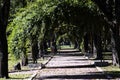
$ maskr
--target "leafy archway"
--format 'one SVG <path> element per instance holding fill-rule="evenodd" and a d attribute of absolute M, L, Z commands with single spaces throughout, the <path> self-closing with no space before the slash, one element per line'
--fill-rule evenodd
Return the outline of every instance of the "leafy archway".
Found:
<path fill-rule="evenodd" d="M 97 7 L 91 0 L 46 0 L 34 0 L 36 1 L 30 0 L 24 0 L 20 3 L 24 4 L 20 7 L 11 13 L 16 13 L 10 17 L 10 22 L 7 29 L 8 39 L 9 53 L 11 54 L 15 54 L 17 58 L 20 58 L 21 55 L 23 55 L 23 57 L 27 58 L 27 50 L 30 51 L 30 48 L 34 42 L 40 42 L 40 43 L 45 40 L 57 40 L 58 37 L 64 34 L 65 34 L 74 41 L 75 41 L 78 43 L 78 47 L 82 40 L 84 39 L 84 41 L 88 39 L 84 45 L 88 47 L 88 42 L 90 43 L 93 48 L 93 41 L 98 50 L 98 53 L 101 54 L 101 42 L 97 41 L 102 39 L 100 38 L 104 36 L 100 33 L 106 30 L 105 26 L 107 25 L 108 26 L 107 22 L 105 20 L 104 16 L 100 11 L 98 8 L 99 5 L 102 5 L 103 8 L 105 6 L 100 2 Z M 85 39 L 84 37 L 86 33 L 87 34 L 90 36 L 86 36 L 90 38 Z M 103 11 L 104 12 L 109 18 L 110 15 Z M 3 57 L 7 60 L 4 62 L 7 62 L 8 57 Z M 4 31 L 4 36 L 5 38 L 6 32 L 5 33 L 6 29 Z M 117 37 L 114 35 L 115 39 L 118 41 Z M 0 21 L 2 20 L 1 15 L 0 13 Z M 0 25 L 3 25 L 2 22 L 0 22 Z M 0 31 L 1 29 L 0 33 L 3 29 L 1 27 Z M 0 37 L 0 42 L 2 38 L 3 39 L 4 38 Z M 95 0 L 96 3 L 99 3 L 99 0 L 98 2 Z M 118 50 L 119 53 L 118 47 L 115 48 Z M 2 76 L 6 76 L 8 74 L 6 74 Z M 2 37 L 2 33 L 1 32 L 0 34 Z M 113 29 L 115 31 L 116 29 L 117 28 Z M 7 49 L 7 48 L 8 47 L 4 48 Z M 2 11 L 1 7 L 0 8 Z M 8 0 L 4 0 L 6 1 Z M 96 36 L 96 40 L 95 38 Z"/>

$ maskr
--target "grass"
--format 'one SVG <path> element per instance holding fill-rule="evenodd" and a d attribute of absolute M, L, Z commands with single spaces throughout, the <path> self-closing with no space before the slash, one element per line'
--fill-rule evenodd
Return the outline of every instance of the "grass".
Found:
<path fill-rule="evenodd" d="M 9 72 L 14 71 L 14 68 L 15 64 L 19 63 L 17 62 L 21 62 L 21 60 L 19 59 L 15 59 L 13 56 L 9 55 L 8 66 L 8 68 Z M 24 70 L 29 70 L 28 66 L 21 66 L 21 69 Z"/>
<path fill-rule="evenodd" d="M 114 78 L 120 78 L 120 68 L 117 67 L 112 65 L 108 65 L 110 66 L 102 67 L 101 67 L 105 73 L 109 75 Z"/>
<path fill-rule="evenodd" d="M 0 80 L 7 80 L 4 78 L 0 78 Z"/>
<path fill-rule="evenodd" d="M 17 63 L 22 61 L 19 59 L 20 60 L 15 59 L 13 55 L 9 54 L 8 66 L 9 72 L 15 71 L 14 70 L 15 63 L 16 65 Z M 9 78 L 10 77 L 8 80 L 16 79 L 16 80 L 20 79 L 24 79 L 30 77 L 32 75 L 30 74 L 9 74 Z M 71 47 L 68 45 L 64 45 L 60 47 L 62 48 L 60 49 L 68 49 L 69 47 L 69 49 L 74 47 L 72 45 Z M 24 70 L 29 70 L 31 69 L 27 66 L 22 66 L 21 69 Z M 43 59 L 38 59 L 38 63 L 42 63 L 47 60 L 46 57 L 43 61 Z M 7 80 L 4 78 L 0 78 L 0 80 Z M 48 51 L 51 51 L 49 47 Z"/>
<path fill-rule="evenodd" d="M 69 46 L 71 45 L 60 45 L 62 46 L 57 46 L 58 50 L 61 49 L 74 49 L 74 45 Z M 51 48 L 50 47 L 46 50 L 49 52 L 51 52 Z"/>
<path fill-rule="evenodd" d="M 10 79 L 25 79 L 30 77 L 32 75 L 30 74 L 16 74 L 12 75 L 8 75 L 10 76 Z"/>
<path fill-rule="evenodd" d="M 109 65 L 105 66 L 100 66 L 103 70 L 104 71 L 108 74 L 120 75 L 120 68 L 116 66 L 113 66 L 112 63 L 112 52 L 103 52 L 103 58 L 104 60 L 108 60 Z"/>
<path fill-rule="evenodd" d="M 14 65 L 19 62 L 21 61 L 16 59 L 15 60 L 14 55 L 13 57 L 10 53 L 9 55 L 8 64 L 8 68 L 9 72 L 15 71 L 14 70 Z M 28 77 L 30 77 L 31 74 L 9 74 L 9 78 L 10 77 L 8 80 L 10 80 L 17 79 L 15 80 L 20 79 L 24 79 Z M 26 67 L 22 67 L 22 70 L 27 70 L 28 69 L 27 65 Z M 0 80 L 7 80 L 5 78 L 0 78 Z"/>
<path fill-rule="evenodd" d="M 115 78 L 120 78 L 120 68 L 116 66 L 113 66 L 112 63 L 112 52 L 103 52 L 103 59 L 108 62 L 108 65 L 103 66 L 99 66 L 105 73 Z"/>
<path fill-rule="evenodd" d="M 9 60 L 8 63 L 8 67 L 9 71 L 13 71 L 14 69 L 14 65 L 19 61 L 15 60 Z"/>
<path fill-rule="evenodd" d="M 33 74 L 30 73 L 26 74 L 28 73 L 22 74 L 24 73 L 20 74 L 9 74 L 9 78 L 10 77 L 8 80 L 14 80 L 12 79 L 17 80 L 22 80 L 27 78 L 31 76 Z M 22 60 L 18 59 L 20 60 L 16 60 L 12 55 L 9 55 L 8 66 L 9 72 L 15 72 L 13 71 L 17 72 L 14 70 L 14 65 Z M 23 71 L 27 70 L 31 70 L 32 69 L 28 66 L 21 66 L 21 70 Z M 46 57 L 43 59 L 39 58 L 37 61 L 39 62 L 37 63 L 45 63 L 43 62 L 47 61 L 47 57 Z M 7 80 L 5 78 L 0 78 L 0 80 Z M 30 63 L 32 63 L 31 59 L 29 62 Z"/>
<path fill-rule="evenodd" d="M 0 78 L 0 80 L 22 80 L 30 77 L 32 75 L 30 74 L 16 74 L 12 75 L 14 74 L 11 75 L 10 73 L 9 78 L 10 79 Z"/>
<path fill-rule="evenodd" d="M 8 67 L 9 71 L 13 71 L 14 67 L 14 65 L 18 63 L 19 62 L 21 61 L 16 59 L 15 58 L 13 55 L 9 54 L 8 65 Z"/>
<path fill-rule="evenodd" d="M 69 46 L 71 45 L 63 45 L 59 47 L 62 49 L 73 49 L 74 47 L 74 45 Z"/>
<path fill-rule="evenodd" d="M 112 60 L 112 52 L 105 52 L 101 53 L 103 54 L 103 59 L 108 60 Z"/>
<path fill-rule="evenodd" d="M 101 68 L 105 71 L 120 71 L 120 68 L 112 65 L 108 65 L 110 66 L 103 67 Z"/>
<path fill-rule="evenodd" d="M 113 72 L 119 71 L 120 73 L 120 68 L 116 66 L 113 66 L 112 63 L 110 65 L 101 67 L 104 71 L 109 71 L 107 72 L 115 71 Z"/>

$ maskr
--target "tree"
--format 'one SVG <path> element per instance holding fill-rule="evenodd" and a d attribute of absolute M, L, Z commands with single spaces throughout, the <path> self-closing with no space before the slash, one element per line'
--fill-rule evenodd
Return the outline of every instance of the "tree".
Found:
<path fill-rule="evenodd" d="M 9 49 L 10 53 L 20 54 L 22 50 L 22 46 L 21 43 L 24 43 L 24 38 L 31 40 L 29 37 L 30 37 L 30 34 L 34 34 L 37 35 L 38 39 L 36 41 L 42 42 L 44 40 L 49 40 L 56 41 L 59 36 L 66 34 L 67 34 L 67 37 L 71 38 L 73 42 L 77 42 L 77 46 L 79 49 L 80 45 L 78 45 L 82 42 L 83 36 L 86 32 L 90 35 L 89 42 L 89 44 L 90 42 L 93 50 L 93 38 L 94 38 L 93 34 L 97 32 L 95 31 L 101 31 L 103 30 L 99 28 L 101 27 L 102 28 L 104 24 L 102 23 L 105 23 L 103 15 L 102 16 L 96 5 L 94 4 L 89 0 L 75 0 L 77 1 L 71 0 L 52 0 L 54 1 L 48 0 L 37 0 L 37 1 L 30 3 L 24 7 L 19 9 L 17 13 L 15 15 L 16 17 L 11 22 L 9 26 L 8 32 L 10 32 L 10 38 L 7 40 L 11 41 L 9 43 L 10 48 Z M 23 33 L 25 36 L 27 37 L 23 37 Z M 100 24 L 99 26 L 97 25 Z M 18 30 L 19 28 L 19 32 Z"/>
<path fill-rule="evenodd" d="M 8 78 L 8 47 L 6 35 L 6 30 L 8 22 L 9 13 L 10 5 L 10 0 L 2 0 L 2 2 L 0 4 L 3 4 L 1 5 L 0 6 L 0 77 L 4 77 Z"/>
<path fill-rule="evenodd" d="M 104 14 L 107 19 L 107 20 L 110 25 L 111 36 L 112 46 L 113 60 L 113 65 L 117 65 L 120 66 L 120 48 L 119 50 L 120 46 L 120 37 L 119 33 L 120 27 L 119 28 L 120 24 L 119 25 L 120 21 L 120 1 L 118 0 L 91 0 L 94 1 L 96 3 Z"/>

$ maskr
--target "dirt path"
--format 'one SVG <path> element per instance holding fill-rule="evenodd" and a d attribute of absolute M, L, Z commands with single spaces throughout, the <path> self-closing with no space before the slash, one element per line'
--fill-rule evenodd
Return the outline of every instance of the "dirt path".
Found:
<path fill-rule="evenodd" d="M 101 72 L 99 72 L 96 68 L 93 63 L 92 63 L 84 57 L 85 56 L 80 53 L 81 52 L 71 51 L 62 51 L 62 52 L 54 56 L 50 62 L 46 65 L 44 69 L 40 70 L 40 71 L 34 80 L 79 80 L 83 79 L 81 80 L 87 80 L 85 79 L 90 80 L 103 79 L 107 79 L 107 76 Z"/>

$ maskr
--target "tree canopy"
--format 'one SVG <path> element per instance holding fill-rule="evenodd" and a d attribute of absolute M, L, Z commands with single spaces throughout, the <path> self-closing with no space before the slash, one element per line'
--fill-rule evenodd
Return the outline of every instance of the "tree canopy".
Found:
<path fill-rule="evenodd" d="M 32 37 L 38 38 L 38 41 L 42 41 L 44 38 L 49 39 L 54 37 L 54 33 L 55 34 L 58 36 L 62 35 L 68 33 L 66 34 L 70 37 L 74 37 L 71 39 L 73 39 L 77 38 L 81 40 L 82 39 L 85 32 L 92 32 L 94 31 L 99 32 L 96 30 L 101 30 L 104 24 L 106 23 L 103 18 L 105 18 L 101 14 L 98 8 L 92 1 L 88 0 L 81 1 L 79 0 L 52 0 L 54 1 L 48 0 L 37 0 L 33 2 L 30 2 L 24 7 L 19 8 L 15 14 L 13 14 L 14 16 L 13 20 L 11 20 L 9 25 L 8 26 L 7 32 L 9 36 L 8 40 L 9 42 L 9 52 L 12 53 L 19 55 L 18 54 L 22 53 L 24 47 L 27 47 L 27 43 L 29 44 L 30 41 Z M 24 46 L 23 44 L 24 42 Z M 97 25 L 98 24 L 100 25 Z"/>

